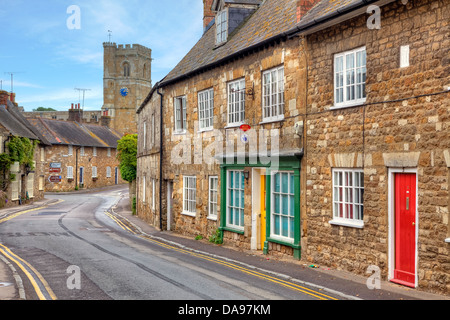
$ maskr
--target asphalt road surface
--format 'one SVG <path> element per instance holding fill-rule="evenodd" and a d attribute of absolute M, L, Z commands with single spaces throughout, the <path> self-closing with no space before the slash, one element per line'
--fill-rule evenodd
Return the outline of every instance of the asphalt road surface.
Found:
<path fill-rule="evenodd" d="M 51 195 L 46 197 L 62 201 L 38 210 L 22 213 L 14 218 L 0 224 L 0 251 L 11 261 L 16 262 L 18 271 L 22 278 L 27 300 L 172 300 L 187 301 L 222 300 L 246 301 L 251 300 L 334 300 L 340 297 L 266 274 L 222 260 L 179 248 L 143 236 L 130 230 L 107 212 L 118 200 L 121 192 L 127 192 L 127 189 L 72 195 Z M 187 306 L 178 312 L 208 312 L 206 309 L 191 309 Z M 268 311 L 262 307 L 259 311 Z"/>

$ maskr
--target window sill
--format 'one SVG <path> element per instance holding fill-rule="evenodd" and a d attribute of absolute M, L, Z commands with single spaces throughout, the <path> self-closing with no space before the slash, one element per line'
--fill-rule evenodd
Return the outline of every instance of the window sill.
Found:
<path fill-rule="evenodd" d="M 185 211 L 182 211 L 181 214 L 184 215 L 194 217 L 196 217 L 196 213 L 189 212 Z"/>
<path fill-rule="evenodd" d="M 241 123 L 236 123 L 228 124 L 228 125 L 224 127 L 224 129 L 239 128 L 245 123 L 243 122 Z"/>
<path fill-rule="evenodd" d="M 199 133 L 207 132 L 215 130 L 214 129 L 213 127 L 209 127 L 207 128 L 199 129 L 198 132 Z"/>
<path fill-rule="evenodd" d="M 445 241 L 446 243 L 450 243 L 450 238 L 446 238 Z"/>
<path fill-rule="evenodd" d="M 364 226 L 364 222 L 362 221 L 354 221 L 346 220 L 348 221 L 338 220 L 332 220 L 328 222 L 332 225 L 335 225 L 349 227 L 358 228 L 362 229 Z"/>
<path fill-rule="evenodd" d="M 232 226 L 225 226 L 223 229 L 223 230 L 236 233 L 240 234 L 244 234 L 244 228 L 240 229 L 236 228 L 238 227 Z"/>
<path fill-rule="evenodd" d="M 272 235 L 267 239 L 270 242 L 272 242 L 289 246 L 292 246 L 294 243 L 294 239 L 284 237 L 280 236 Z"/>
<path fill-rule="evenodd" d="M 186 130 L 182 131 L 175 131 L 174 130 L 173 135 L 185 135 L 186 134 Z"/>
<path fill-rule="evenodd" d="M 283 117 L 273 118 L 263 119 L 263 121 L 259 122 L 260 126 L 262 124 L 268 124 L 278 122 L 284 121 L 284 115 Z"/>
<path fill-rule="evenodd" d="M 336 105 L 336 104 L 331 107 L 330 106 L 330 110 L 335 110 L 342 109 L 359 106 L 363 105 L 366 103 L 366 99 L 362 100 L 359 100 L 355 102 L 351 102 L 343 104 Z"/>
<path fill-rule="evenodd" d="M 209 216 L 208 215 L 207 219 L 213 221 L 217 221 L 218 217 L 213 215 Z"/>

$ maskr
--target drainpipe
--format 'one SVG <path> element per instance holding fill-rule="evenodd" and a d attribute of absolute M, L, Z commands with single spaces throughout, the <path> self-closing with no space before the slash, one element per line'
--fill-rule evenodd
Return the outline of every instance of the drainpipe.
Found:
<path fill-rule="evenodd" d="M 162 175 L 163 154 L 163 99 L 164 95 L 159 91 L 160 87 L 157 88 L 157 93 L 160 97 L 160 147 L 159 158 L 160 156 L 159 167 L 159 190 L 160 188 L 159 197 L 159 213 L 160 229 L 162 232 L 162 188 L 163 184 L 162 181 L 163 173 Z"/>

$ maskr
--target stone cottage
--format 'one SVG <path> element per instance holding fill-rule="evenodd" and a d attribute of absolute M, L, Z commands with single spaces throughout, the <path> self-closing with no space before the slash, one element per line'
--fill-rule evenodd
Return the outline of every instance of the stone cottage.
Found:
<path fill-rule="evenodd" d="M 307 230 L 303 232 L 302 256 L 313 262 L 365 275 L 370 266 L 378 267 L 384 279 L 415 288 L 450 293 L 449 201 L 450 97 L 449 31 L 450 5 L 449 1 L 415 0 L 375 2 L 371 5 L 342 4 L 336 8 L 336 2 L 322 0 L 300 21 L 298 34 L 307 42 L 308 78 L 307 105 L 305 117 L 306 199 Z"/>
<path fill-rule="evenodd" d="M 303 119 L 297 115 L 305 112 L 306 94 L 306 62 L 303 55 L 304 43 L 300 37 L 288 38 L 285 33 L 297 24 L 298 1 L 246 1 L 238 4 L 234 1 L 205 1 L 205 30 L 201 39 L 174 69 L 156 85 L 138 111 L 139 144 L 138 153 L 138 214 L 156 226 L 188 235 L 209 237 L 219 231 L 227 243 L 248 249 L 276 253 L 283 253 L 300 258 L 301 220 L 300 216 L 303 193 L 300 188 L 303 150 Z"/>
<path fill-rule="evenodd" d="M 281 254 L 364 275 L 369 269 L 378 268 L 383 279 L 414 288 L 449 294 L 450 290 L 449 247 L 450 238 L 449 187 L 450 173 L 449 86 L 449 2 L 441 0 L 385 1 L 316 1 L 272 0 L 243 2 L 216 0 L 204 2 L 204 33 L 200 40 L 173 70 L 154 87 L 138 111 L 139 146 L 138 151 L 138 214 L 157 227 L 189 235 L 209 236 L 218 230 L 226 243 L 250 250 L 261 250 L 266 254 Z"/>
<path fill-rule="evenodd" d="M 43 199 L 44 195 L 44 188 L 42 184 L 43 166 L 42 152 L 49 144 L 32 126 L 21 113 L 15 100 L 15 94 L 4 91 L 0 91 L 0 154 L 2 157 L 1 162 L 0 179 L 0 207 L 9 207 L 27 203 L 31 201 Z M 10 151 L 11 144 L 14 144 L 14 153 L 19 152 L 24 154 L 32 159 L 23 159 L 23 163 L 15 159 L 11 159 L 12 155 Z M 17 148 L 21 148 L 20 152 Z"/>
<path fill-rule="evenodd" d="M 71 191 L 83 188 L 87 189 L 115 185 L 124 183 L 120 175 L 119 164 L 117 157 L 117 145 L 121 135 L 112 129 L 104 126 L 79 122 L 83 111 L 76 106 L 69 110 L 69 121 L 46 119 L 39 117 L 27 119 L 33 126 L 52 145 L 44 150 L 43 158 L 45 163 L 44 180 L 46 191 Z"/>

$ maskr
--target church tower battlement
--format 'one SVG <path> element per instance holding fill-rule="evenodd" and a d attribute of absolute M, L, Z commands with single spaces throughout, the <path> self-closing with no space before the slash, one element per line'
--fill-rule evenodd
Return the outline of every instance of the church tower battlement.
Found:
<path fill-rule="evenodd" d="M 104 51 L 104 103 L 102 109 L 103 113 L 110 117 L 110 127 L 123 134 L 132 134 L 137 133 L 137 119 L 136 110 L 145 98 L 152 87 L 151 76 L 152 50 L 139 44 L 132 44 L 120 45 L 110 42 L 103 43 Z"/>

